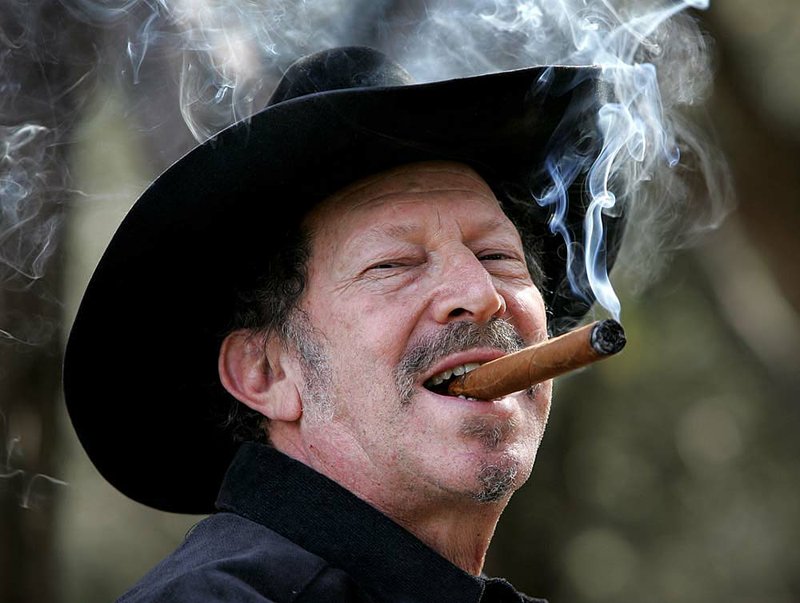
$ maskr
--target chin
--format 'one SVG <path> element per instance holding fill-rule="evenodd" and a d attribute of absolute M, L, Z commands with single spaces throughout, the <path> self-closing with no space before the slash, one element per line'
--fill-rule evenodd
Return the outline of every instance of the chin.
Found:
<path fill-rule="evenodd" d="M 525 483 L 531 474 L 533 462 L 527 455 L 514 454 L 512 450 L 481 455 L 480 463 L 474 468 L 475 479 L 472 494 L 472 498 L 480 503 L 489 504 L 507 501 L 513 493 Z"/>
<path fill-rule="evenodd" d="M 483 466 L 479 471 L 477 478 L 478 486 L 473 493 L 473 498 L 478 502 L 484 504 L 491 504 L 507 500 L 518 487 L 517 479 L 518 473 L 518 467 L 516 463 L 495 463 Z"/>

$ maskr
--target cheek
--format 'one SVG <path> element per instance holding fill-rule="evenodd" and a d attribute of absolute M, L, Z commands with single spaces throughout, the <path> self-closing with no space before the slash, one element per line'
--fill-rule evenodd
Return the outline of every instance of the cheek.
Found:
<path fill-rule="evenodd" d="M 364 309 L 360 312 L 344 312 L 330 314 L 327 322 L 322 330 L 328 340 L 335 375 L 334 379 L 338 382 L 337 393 L 349 399 L 360 398 L 370 399 L 385 388 L 392 377 L 400 352 L 401 337 L 393 327 L 390 316 L 370 309 Z"/>
<path fill-rule="evenodd" d="M 349 356 L 344 360 L 357 363 L 369 361 L 376 365 L 387 365 L 393 370 L 399 361 L 411 336 L 417 317 L 415 308 L 411 302 L 401 304 L 396 300 L 386 299 L 384 300 L 373 300 L 338 309 L 329 314 L 328 326 L 323 330 L 335 339 L 338 349 L 347 349 Z"/>
<path fill-rule="evenodd" d="M 509 312 L 515 325 L 526 341 L 539 341 L 547 336 L 547 321 L 544 303 L 540 294 L 534 286 L 523 290 L 503 294 L 506 300 Z"/>

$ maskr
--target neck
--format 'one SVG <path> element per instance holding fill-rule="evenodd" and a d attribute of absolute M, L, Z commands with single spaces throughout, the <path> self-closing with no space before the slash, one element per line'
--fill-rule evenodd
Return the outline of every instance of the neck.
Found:
<path fill-rule="evenodd" d="M 423 496 L 416 484 L 386 484 L 383 472 L 369 472 L 370 463 L 366 462 L 359 463 L 360 471 L 352 471 L 352 463 L 331 462 L 314 454 L 295 440 L 282 438 L 280 434 L 272 433 L 271 438 L 276 448 L 332 479 L 376 508 L 456 566 L 473 575 L 479 575 L 484 565 L 486 554 L 500 516 L 508 502 L 510 493 L 497 502 L 480 502 L 470 493 L 459 493 L 436 491 Z"/>
<path fill-rule="evenodd" d="M 441 501 L 426 508 L 418 508 L 411 512 L 407 509 L 394 509 L 390 507 L 382 507 L 379 502 L 369 501 L 380 510 L 456 566 L 473 575 L 479 575 L 483 568 L 487 551 L 501 513 L 507 502 L 507 498 L 501 503 L 480 503 L 476 501 L 465 501 L 460 505 L 452 501 L 443 505 Z"/>

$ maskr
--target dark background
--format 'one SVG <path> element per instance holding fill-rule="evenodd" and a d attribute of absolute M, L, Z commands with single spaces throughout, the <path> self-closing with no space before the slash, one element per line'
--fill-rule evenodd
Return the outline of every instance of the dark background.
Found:
<path fill-rule="evenodd" d="M 694 14 L 713 43 L 714 81 L 704 109 L 706 134 L 728 157 L 736 204 L 723 223 L 691 246 L 672 251 L 647 281 L 616 280 L 629 344 L 619 357 L 558 381 L 550 424 L 530 482 L 514 497 L 499 525 L 486 568 L 489 574 L 505 576 L 523 590 L 556 603 L 620 602 L 800 602 L 800 395 L 800 317 L 798 163 L 800 151 L 800 6 L 792 0 L 726 1 Z M 87 0 L 9 1 L 0 12 L 0 453 L 0 601 L 87 603 L 113 600 L 178 543 L 197 518 L 158 513 L 127 500 L 101 480 L 74 439 L 61 400 L 60 365 L 64 339 L 85 283 L 118 221 L 151 179 L 200 139 L 235 116 L 211 110 L 214 89 L 195 98 L 190 120 L 180 113 L 174 40 L 162 34 L 145 48 L 138 36 L 158 9 L 158 2 L 106 2 L 120 11 L 98 12 L 100 4 Z M 392 46 L 425 9 L 425 2 L 353 2 L 338 22 L 306 24 L 348 33 L 343 39 Z M 239 83 L 239 107 L 254 107 L 269 93 L 268 81 Z M 194 71 L 236 66 L 198 61 Z M 265 9 L 280 12 L 281 2 L 264 2 Z M 133 409 L 119 408 L 119 422 Z"/>

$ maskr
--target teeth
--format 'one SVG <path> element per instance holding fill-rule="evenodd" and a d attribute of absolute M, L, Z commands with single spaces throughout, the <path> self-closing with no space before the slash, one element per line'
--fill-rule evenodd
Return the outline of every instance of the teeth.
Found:
<path fill-rule="evenodd" d="M 434 376 L 428 380 L 427 385 L 432 386 L 438 385 L 454 376 L 452 375 L 459 376 L 465 374 L 479 367 L 481 363 L 467 363 L 444 371 Z"/>

